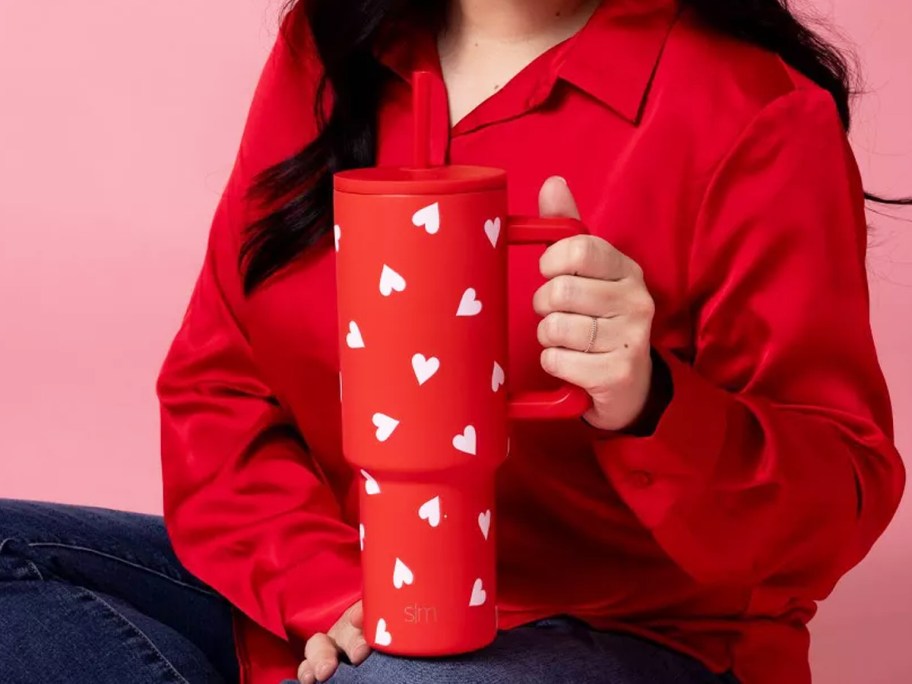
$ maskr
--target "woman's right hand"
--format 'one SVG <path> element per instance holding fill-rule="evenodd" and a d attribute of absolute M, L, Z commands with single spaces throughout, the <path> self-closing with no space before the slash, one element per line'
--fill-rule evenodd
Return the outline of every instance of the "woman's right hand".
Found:
<path fill-rule="evenodd" d="M 363 636 L 363 612 L 362 603 L 360 600 L 349 608 L 329 630 L 326 634 L 320 633 L 313 635 L 305 644 L 305 658 L 298 668 L 298 678 L 301 684 L 312 684 L 325 681 L 334 674 L 339 664 L 338 659 L 340 653 L 345 653 L 351 663 L 357 665 L 364 661 L 372 651 Z"/>

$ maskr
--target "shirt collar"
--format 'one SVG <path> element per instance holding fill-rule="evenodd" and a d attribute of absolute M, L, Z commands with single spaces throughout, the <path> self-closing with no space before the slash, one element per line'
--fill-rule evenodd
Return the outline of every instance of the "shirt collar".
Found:
<path fill-rule="evenodd" d="M 648 92 L 670 31 L 680 12 L 678 0 L 604 0 L 582 30 L 572 39 L 557 70 L 558 78 L 573 85 L 594 97 L 635 125 L 639 122 Z"/>
<path fill-rule="evenodd" d="M 548 88 L 558 79 L 570 84 L 600 101 L 632 124 L 638 125 L 649 89 L 670 31 L 680 12 L 679 0 L 603 0 L 585 26 L 555 52 L 556 60 Z M 406 81 L 410 83 L 412 71 L 422 69 L 441 75 L 435 37 L 406 21 L 386 30 L 377 54 L 381 62 Z"/>

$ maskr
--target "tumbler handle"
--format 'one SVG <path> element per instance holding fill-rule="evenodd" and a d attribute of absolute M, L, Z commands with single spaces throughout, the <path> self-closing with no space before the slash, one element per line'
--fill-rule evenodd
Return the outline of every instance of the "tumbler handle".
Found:
<path fill-rule="evenodd" d="M 566 383 L 556 390 L 519 392 L 508 397 L 508 415 L 511 420 L 537 420 L 575 418 L 580 417 L 591 406 L 589 394 L 580 387 Z M 507 219 L 507 242 L 512 245 L 535 244 L 544 244 L 549 245 L 565 238 L 588 233 L 587 227 L 578 219 L 559 217 L 524 217 L 512 216 Z"/>

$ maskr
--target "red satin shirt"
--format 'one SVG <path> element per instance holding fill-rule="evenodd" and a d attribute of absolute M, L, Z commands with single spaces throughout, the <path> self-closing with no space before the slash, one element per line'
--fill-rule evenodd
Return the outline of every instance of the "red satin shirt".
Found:
<path fill-rule="evenodd" d="M 540 184 L 554 173 L 566 177 L 589 227 L 640 264 L 657 308 L 650 342 L 669 370 L 671 397 L 651 435 L 599 432 L 578 421 L 514 427 L 511 454 L 499 479 L 499 615 L 503 629 L 559 612 L 573 614 L 599 628 L 633 632 L 694 655 L 716 671 L 732 669 L 744 684 L 809 683 L 807 622 L 841 575 L 861 560 L 891 519 L 904 485 L 904 470 L 892 440 L 891 406 L 870 331 L 865 259 L 866 231 L 860 176 L 830 95 L 768 52 L 713 33 L 669 0 L 606 1 L 580 33 L 542 55 L 452 128 L 443 91 L 436 93 L 432 131 L 433 161 L 498 166 L 509 171 L 511 212 L 534 213 Z M 234 168 L 215 215 L 202 271 L 160 376 L 165 521 L 180 560 L 237 607 L 238 651 L 247 684 L 272 684 L 296 673 L 295 641 L 328 628 L 360 594 L 356 479 L 341 453 L 334 257 L 331 235 L 246 299 L 237 265 L 242 229 L 256 213 L 243 194 L 256 172 L 292 155 L 316 135 L 312 101 L 320 67 L 312 49 L 293 57 L 280 37 L 261 75 Z M 432 37 L 408 34 L 381 55 L 393 73 L 379 112 L 379 164 L 408 165 L 413 155 L 409 75 L 414 68 L 440 69 Z M 518 388 L 539 389 L 555 384 L 540 368 L 532 294 L 542 283 L 536 247 L 511 247 L 510 375 Z"/>

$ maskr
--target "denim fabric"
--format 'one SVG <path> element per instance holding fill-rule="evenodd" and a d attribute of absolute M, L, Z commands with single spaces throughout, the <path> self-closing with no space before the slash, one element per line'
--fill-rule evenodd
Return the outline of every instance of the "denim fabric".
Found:
<path fill-rule="evenodd" d="M 98 508 L 0 499 L 0 683 L 5 684 L 108 684 L 234 684 L 238 678 L 229 604 L 218 594 L 188 573 L 175 558 L 160 517 Z"/>
<path fill-rule="evenodd" d="M 730 675 L 717 676 L 711 673 L 697 661 L 644 640 L 620 634 L 594 631 L 579 621 L 559 616 L 499 634 L 496 642 L 488 648 L 469 655 L 450 658 L 418 659 L 400 658 L 374 653 L 358 668 L 343 664 L 330 682 L 334 684 L 415 683 L 446 684 L 738 684 Z M 296 684 L 292 679 L 282 684 Z"/>
<path fill-rule="evenodd" d="M 161 517 L 100 508 L 0 499 L 0 684 L 236 684 L 238 678 L 229 605 L 223 598 L 183 568 L 173 553 Z M 343 664 L 331 681 L 335 683 L 446 684 L 535 684 L 539 683 L 620 684 L 724 684 L 735 680 L 713 675 L 696 661 L 641 639 L 593 630 L 571 618 L 554 618 L 502 633 L 491 647 L 470 655 L 439 659 L 405 659 L 374 653 L 358 668 Z"/>

